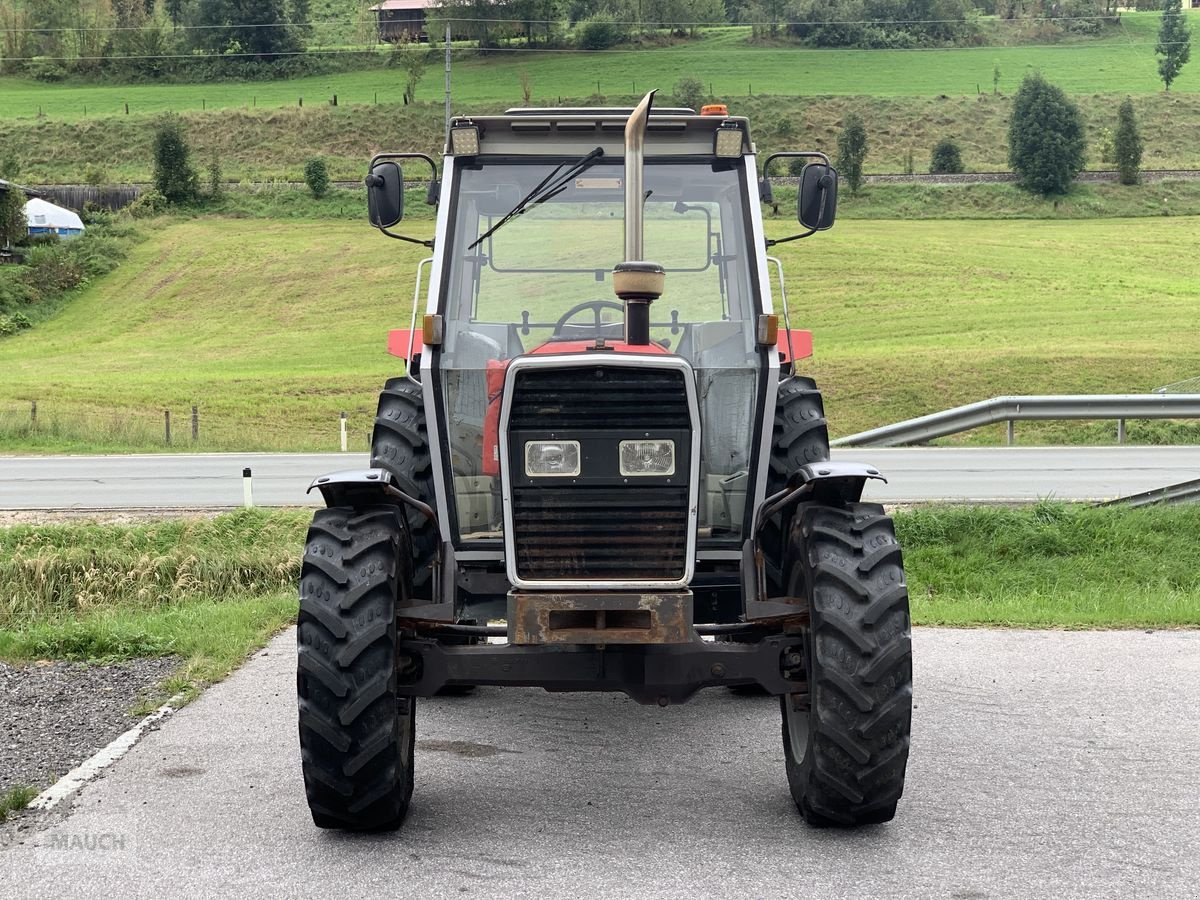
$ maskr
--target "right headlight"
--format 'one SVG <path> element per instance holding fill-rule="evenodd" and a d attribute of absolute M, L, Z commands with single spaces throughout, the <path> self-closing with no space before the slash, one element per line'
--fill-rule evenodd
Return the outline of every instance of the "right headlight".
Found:
<path fill-rule="evenodd" d="M 675 446 L 673 440 L 624 440 L 619 443 L 619 471 L 622 476 L 669 476 L 675 474 Z"/>

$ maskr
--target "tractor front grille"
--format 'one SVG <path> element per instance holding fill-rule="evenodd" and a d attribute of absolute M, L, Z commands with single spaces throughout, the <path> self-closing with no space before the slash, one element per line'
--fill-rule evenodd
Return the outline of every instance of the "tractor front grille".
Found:
<path fill-rule="evenodd" d="M 685 577 L 689 544 L 689 464 L 693 439 L 685 372 L 678 368 L 593 364 L 567 368 L 529 368 L 516 373 L 509 416 L 509 475 L 511 486 L 511 544 L 519 577 L 527 581 L 674 581 Z M 620 477 L 617 447 L 621 440 L 646 438 L 669 437 L 676 441 L 676 471 L 669 477 Z M 526 440 L 578 440 L 583 447 L 580 476 L 569 478 L 536 478 L 525 475 L 523 449 Z"/>

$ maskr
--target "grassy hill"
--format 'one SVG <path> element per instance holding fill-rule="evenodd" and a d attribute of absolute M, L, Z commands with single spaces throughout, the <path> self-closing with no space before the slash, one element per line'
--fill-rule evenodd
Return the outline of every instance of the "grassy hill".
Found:
<path fill-rule="evenodd" d="M 318 154 L 327 158 L 334 178 L 358 180 L 370 155 L 382 149 L 440 153 L 444 115 L 439 104 L 348 106 L 277 110 L 232 110 L 186 114 L 185 119 L 197 162 L 205 165 L 214 153 L 220 157 L 225 175 L 246 180 L 301 179 L 305 160 Z M 988 95 L 940 98 L 755 97 L 739 99 L 730 106 L 735 114 L 748 115 L 759 151 L 805 148 L 836 152 L 836 138 L 847 110 L 861 113 L 870 137 L 867 172 L 903 172 L 905 156 L 912 152 L 916 171 L 927 171 L 932 145 L 945 136 L 959 140 L 968 171 L 1007 170 L 1007 134 L 1011 97 Z M 33 182 L 77 183 L 99 168 L 105 180 L 149 180 L 155 117 L 130 115 L 70 122 L 49 120 L 37 122 L 0 118 L 0 146 L 13 149 L 21 164 L 22 177 Z M 1136 94 L 1134 103 L 1146 144 L 1146 168 L 1200 168 L 1200 94 Z M 1089 95 L 1077 98 L 1089 127 L 1089 166 L 1103 168 L 1098 149 L 1104 130 L 1115 130 L 1118 96 Z M 504 103 L 473 107 L 475 113 L 504 109 Z"/>
<path fill-rule="evenodd" d="M 1055 44 L 920 50 L 838 50 L 748 45 L 748 28 L 732 27 L 708 30 L 698 40 L 667 47 L 590 52 L 497 51 L 482 57 L 464 47 L 456 48 L 452 91 L 457 111 L 484 104 L 513 104 L 521 99 L 520 73 L 529 74 L 534 102 L 543 103 L 598 94 L 611 99 L 634 95 L 655 86 L 669 92 L 680 78 L 691 75 L 710 85 L 714 96 L 736 103 L 752 95 L 921 97 L 974 95 L 991 90 L 993 65 L 1001 66 L 1000 91 L 1012 93 L 1025 73 L 1036 69 L 1072 94 L 1160 92 L 1154 52 L 1158 13 L 1125 13 L 1120 28 L 1103 39 Z M 39 116 L 68 121 L 124 114 L 126 102 L 133 114 L 225 108 L 294 108 L 302 96 L 307 106 L 326 104 L 335 93 L 341 104 L 400 103 L 404 78 L 399 70 L 381 68 L 273 82 L 186 84 L 121 84 L 67 83 L 47 85 L 26 79 L 0 78 L 0 118 L 31 119 Z M 417 94 L 421 100 L 438 100 L 443 94 L 439 66 L 431 65 Z M 1173 90 L 1180 93 L 1200 92 L 1200 65 L 1185 66 Z M 1193 31 L 1197 31 L 1200 14 L 1192 14 Z"/>
<path fill-rule="evenodd" d="M 150 448 L 161 438 L 163 408 L 174 410 L 177 435 L 189 406 L 200 405 L 203 449 L 334 449 L 339 412 L 348 411 L 354 446 L 364 448 L 379 385 L 399 367 L 384 351 L 385 330 L 406 324 L 418 249 L 383 240 L 359 223 L 204 218 L 163 221 L 119 270 L 88 287 L 61 315 L 22 335 L 0 340 L 0 450 Z M 1200 331 L 1183 325 L 1194 319 L 1196 267 L 1189 243 L 1200 228 L 1197 217 L 1135 220 L 971 222 L 845 221 L 818 239 L 778 247 L 788 272 L 793 321 L 815 330 L 816 357 L 807 368 L 824 387 L 833 431 L 839 435 L 1003 393 L 1141 391 L 1200 374 Z M 1019 432 L 1054 440 L 1104 440 L 1112 430 L 1107 424 L 1092 429 L 1049 426 Z M 1160 440 L 1184 433 L 1157 426 L 1132 427 L 1133 439 Z M 29 434 L 29 401 L 37 399 L 41 432 Z M 996 441 L 998 429 L 969 438 Z"/>

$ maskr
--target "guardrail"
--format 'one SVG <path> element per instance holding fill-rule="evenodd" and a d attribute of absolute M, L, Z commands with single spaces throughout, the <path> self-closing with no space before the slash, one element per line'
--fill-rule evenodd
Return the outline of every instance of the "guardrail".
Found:
<path fill-rule="evenodd" d="M 1120 505 L 1136 508 L 1151 505 L 1200 502 L 1200 480 L 1191 480 L 1103 502 L 1095 505 L 1104 506 Z"/>
<path fill-rule="evenodd" d="M 1028 420 L 1085 420 L 1106 419 L 1118 421 L 1117 442 L 1125 442 L 1125 423 L 1127 419 L 1200 418 L 1200 394 L 1126 394 L 1122 395 L 1047 395 L 998 397 L 847 436 L 831 442 L 831 446 L 871 446 L 884 447 L 920 443 L 987 425 L 1006 422 L 1008 444 L 1014 443 L 1014 422 Z"/>

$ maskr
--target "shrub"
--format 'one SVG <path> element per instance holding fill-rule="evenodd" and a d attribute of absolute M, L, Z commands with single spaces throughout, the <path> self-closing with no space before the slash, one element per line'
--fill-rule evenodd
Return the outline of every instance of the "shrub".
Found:
<path fill-rule="evenodd" d="M 577 39 L 578 45 L 584 50 L 599 50 L 608 49 L 625 40 L 627 36 L 622 26 L 617 23 L 609 13 L 601 12 L 580 22 Z"/>
<path fill-rule="evenodd" d="M 27 221 L 25 213 L 26 196 L 20 191 L 13 189 L 0 192 L 0 248 L 4 248 L 25 238 L 27 234 Z"/>
<path fill-rule="evenodd" d="M 929 170 L 931 174 L 961 174 L 964 170 L 960 148 L 957 143 L 951 139 L 942 139 L 933 148 Z"/>
<path fill-rule="evenodd" d="M 323 159 L 318 157 L 308 160 L 305 166 L 304 173 L 305 182 L 314 198 L 320 199 L 327 193 L 329 186 L 329 178 L 326 164 Z"/>
<path fill-rule="evenodd" d="M 838 147 L 837 168 L 848 184 L 852 194 L 856 194 L 861 184 L 863 171 L 863 164 L 869 148 L 864 124 L 856 113 L 849 113 L 845 118 L 843 129 L 838 138 Z"/>
<path fill-rule="evenodd" d="M 698 111 L 704 104 L 706 96 L 704 85 L 699 79 L 689 76 L 681 79 L 675 84 L 673 96 L 675 101 L 678 105 Z"/>
<path fill-rule="evenodd" d="M 1040 74 L 1034 73 L 1024 78 L 1015 98 L 1009 131 L 1009 162 L 1024 188 L 1044 196 L 1065 193 L 1084 165 L 1085 140 L 1081 115 L 1078 108 L 1061 89 L 1047 82 Z"/>
<path fill-rule="evenodd" d="M 199 191 L 197 174 L 190 161 L 190 148 L 184 134 L 182 123 L 178 116 L 168 115 L 159 121 L 154 140 L 154 168 L 153 179 L 156 191 L 171 204 L 194 203 L 198 198 Z"/>
<path fill-rule="evenodd" d="M 1138 183 L 1143 150 L 1143 142 L 1137 124 L 1131 99 L 1127 97 L 1119 107 L 1117 130 L 1113 139 L 1113 157 L 1119 171 L 1120 183 L 1127 185 L 1133 185 Z"/>
<path fill-rule="evenodd" d="M 223 174 L 219 156 L 215 151 L 211 157 L 207 168 L 208 182 L 208 199 L 212 202 L 219 202 L 224 195 Z"/>
<path fill-rule="evenodd" d="M 126 209 L 131 218 L 147 218 L 159 215 L 166 211 L 169 204 L 166 198 L 156 190 L 148 190 L 140 194 Z"/>

